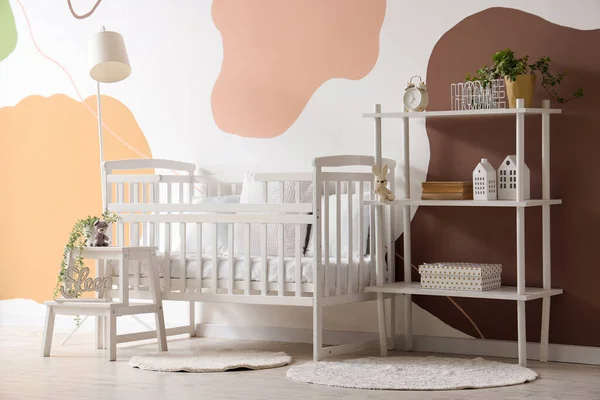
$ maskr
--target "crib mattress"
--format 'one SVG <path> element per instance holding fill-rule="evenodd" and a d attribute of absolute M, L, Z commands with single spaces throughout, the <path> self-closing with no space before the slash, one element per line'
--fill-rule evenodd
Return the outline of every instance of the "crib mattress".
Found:
<path fill-rule="evenodd" d="M 314 279 L 314 272 L 313 268 L 314 258 L 310 257 L 304 257 L 300 259 L 301 277 L 303 283 L 312 283 Z M 280 257 L 267 257 L 268 282 L 278 282 L 280 267 Z M 262 256 L 250 257 L 250 281 L 260 281 L 263 270 Z M 234 257 L 234 281 L 245 281 L 246 262 L 244 256 Z M 295 282 L 296 258 L 286 258 L 284 260 L 284 282 L 289 283 Z M 217 279 L 229 279 L 229 258 L 225 256 L 217 256 Z M 196 279 L 198 270 L 196 256 L 189 253 L 186 258 L 186 279 Z M 202 255 L 202 279 L 211 279 L 214 271 L 212 255 Z M 181 278 L 181 258 L 179 254 L 170 254 L 170 260 L 171 278 Z M 330 284 L 335 284 L 336 274 L 336 258 L 331 258 L 326 270 Z M 351 284 L 356 284 L 358 277 L 358 257 L 352 259 L 350 279 Z M 159 263 L 159 276 L 164 278 L 167 265 L 165 254 L 158 254 L 156 258 Z M 348 264 L 348 259 L 341 259 L 339 266 L 342 283 L 347 282 Z M 369 282 L 371 261 L 368 257 L 363 263 L 362 274 L 363 282 Z M 107 261 L 107 276 L 118 277 L 117 261 Z M 149 276 L 148 271 L 149 264 L 147 260 L 141 263 L 140 272 L 140 277 L 144 278 Z"/>

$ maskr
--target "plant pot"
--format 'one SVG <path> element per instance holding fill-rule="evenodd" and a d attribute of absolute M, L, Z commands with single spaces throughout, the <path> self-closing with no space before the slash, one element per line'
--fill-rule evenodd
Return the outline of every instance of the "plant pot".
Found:
<path fill-rule="evenodd" d="M 536 80 L 536 75 L 532 74 L 522 74 L 517 76 L 515 81 L 511 81 L 508 77 L 504 77 L 506 88 L 506 93 L 508 100 L 509 108 L 516 108 L 516 101 L 519 97 L 524 99 L 524 105 L 527 109 L 533 107 L 533 102 Z"/>

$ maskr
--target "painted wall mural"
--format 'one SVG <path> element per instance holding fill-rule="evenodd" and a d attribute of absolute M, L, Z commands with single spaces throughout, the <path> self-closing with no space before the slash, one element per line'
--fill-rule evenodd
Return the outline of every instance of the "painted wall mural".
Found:
<path fill-rule="evenodd" d="M 97 121 L 84 104 L 63 95 L 55 95 L 50 97 L 30 96 L 13 107 L 0 107 L 0 125 L 3 133 L 0 137 L 0 170 L 3 188 L 13 195 L 3 196 L 0 214 L 4 229 L 0 230 L 0 241 L 2 248 L 0 255 L 0 264 L 3 277 L 0 281 L 0 298 L 29 298 L 41 302 L 51 298 L 63 248 L 74 221 L 88 215 L 97 215 L 101 209 L 101 200 Z M 147 156 L 152 157 L 147 141 L 130 111 L 119 100 L 103 95 L 103 111 L 105 124 L 122 133 L 124 139 Z M 106 134 L 104 139 L 106 159 L 139 158 L 137 154 L 112 135 Z M 89 97 L 84 101 L 95 110 L 96 97 Z"/>
<path fill-rule="evenodd" d="M 100 195 L 95 108 L 95 83 L 89 78 L 86 63 L 87 39 L 103 25 L 124 35 L 132 65 L 132 75 L 123 82 L 104 86 L 106 159 L 153 157 L 193 162 L 222 180 L 239 180 L 245 171 L 308 172 L 313 157 L 336 154 L 368 154 L 373 151 L 372 122 L 360 117 L 381 102 L 385 111 L 400 110 L 405 82 L 413 74 L 425 75 L 431 94 L 431 109 L 448 109 L 448 84 L 488 62 L 493 51 L 509 46 L 532 57 L 551 55 L 558 69 L 571 72 L 564 92 L 580 86 L 586 88 L 586 97 L 565 107 L 565 114 L 553 119 L 553 195 L 564 199 L 565 205 L 553 209 L 553 283 L 566 289 L 565 295 L 553 301 L 551 342 L 600 346 L 591 332 L 598 329 L 599 297 L 594 294 L 593 283 L 599 278 L 589 265 L 598 207 L 593 203 L 596 189 L 579 179 L 579 171 L 596 171 L 593 155 L 598 65 L 594 51 L 600 20 L 595 3 L 584 0 L 576 9 L 564 1 L 480 0 L 409 2 L 376 0 L 286 1 L 178 0 L 177 6 L 166 6 L 164 0 L 94 0 L 70 1 L 0 0 L 0 181 L 18 196 L 4 196 L 0 208 L 3 228 L 0 232 L 0 318 L 22 298 L 43 301 L 51 296 L 63 246 L 74 219 L 99 211 Z M 505 266 L 505 284 L 514 283 L 514 231 L 512 210 L 470 210 L 418 209 L 413 221 L 415 262 L 453 259 L 502 262 Z M 411 125 L 411 191 L 417 194 L 423 179 L 468 179 L 474 163 L 485 154 L 495 164 L 514 147 L 511 120 L 466 121 L 459 127 L 439 120 Z M 512 303 L 455 300 L 467 315 L 446 299 L 417 299 L 414 314 L 416 334 L 514 339 L 515 310 Z M 229 305 L 202 305 L 205 323 L 310 328 L 313 319 L 309 310 L 271 308 L 267 316 L 260 307 Z M 351 309 L 356 318 L 348 319 L 344 308 L 327 311 L 326 329 L 374 331 L 377 327 L 373 303 Z M 539 210 L 528 210 L 528 283 L 540 284 Z M 539 195 L 538 120 L 527 118 L 527 161 L 532 171 L 533 195 Z M 400 135 L 387 134 L 383 156 L 400 160 L 402 152 Z M 528 303 L 529 340 L 539 338 L 539 304 Z M 474 222 L 490 217 L 495 229 L 484 231 Z M 384 121 L 385 132 L 400 131 L 400 121 Z M 70 178 L 59 184 L 48 178 L 57 174 Z M 184 306 L 172 320 L 188 318 Z M 396 318 L 401 332 L 403 317 Z M 501 5 L 515 9 L 489 8 Z"/>
<path fill-rule="evenodd" d="M 8 57 L 9 54 L 15 49 L 17 42 L 17 32 L 13 14 L 9 0 L 0 0 L 0 61 Z"/>
<path fill-rule="evenodd" d="M 385 0 L 333 0 L 329 1 L 311 0 L 280 1 L 276 0 L 257 0 L 250 2 L 241 2 L 233 0 L 214 0 L 212 10 L 213 20 L 223 39 L 223 61 L 220 74 L 212 92 L 212 108 L 215 122 L 222 131 L 246 137 L 261 138 L 271 138 L 282 134 L 294 123 L 316 90 L 329 79 L 340 78 L 355 80 L 364 78 L 374 66 L 379 52 L 379 35 L 385 12 Z"/>
<path fill-rule="evenodd" d="M 564 114 L 551 118 L 551 198 L 563 198 L 563 204 L 552 208 L 552 285 L 564 289 L 564 294 L 552 299 L 550 342 L 600 346 L 600 299 L 596 284 L 600 279 L 600 271 L 594 263 L 600 208 L 596 200 L 600 197 L 600 187 L 593 183 L 600 172 L 596 154 L 600 141 L 598 135 L 600 98 L 596 95 L 600 90 L 600 55 L 591 49 L 600 47 L 600 30 L 579 30 L 557 25 L 532 14 L 505 8 L 491 8 L 466 18 L 441 37 L 432 52 L 427 73 L 431 100 L 430 109 L 449 109 L 448 88 L 451 83 L 463 78 L 465 74 L 487 63 L 494 52 L 509 47 L 519 54 L 528 54 L 533 59 L 550 55 L 558 71 L 565 70 L 569 73 L 560 90 L 570 94 L 577 87 L 585 87 L 586 97 L 566 104 L 552 102 L 552 106 L 563 109 Z M 503 284 L 516 286 L 516 229 L 513 209 L 456 209 L 430 207 L 419 209 L 413 221 L 413 255 L 415 262 L 451 260 L 503 263 Z M 428 180 L 470 179 L 472 170 L 481 157 L 487 157 L 496 168 L 507 154 L 515 154 L 514 118 L 462 120 L 427 119 L 427 129 L 431 151 Z M 516 340 L 516 307 L 514 303 L 488 300 L 456 299 L 478 324 L 486 338 Z M 526 209 L 526 280 L 529 286 L 542 286 L 541 221 L 541 208 Z M 526 117 L 525 161 L 531 170 L 531 198 L 541 198 L 541 117 Z M 444 299 L 417 297 L 417 303 L 451 325 L 467 333 L 477 336 L 471 325 Z M 529 341 L 540 341 L 541 300 L 527 303 L 527 337 Z M 501 26 L 512 26 L 508 29 L 486 31 L 487 35 L 478 35 L 482 26 Z M 548 96 L 538 83 L 536 95 L 538 107 Z M 470 50 L 455 58 L 458 46 Z"/>

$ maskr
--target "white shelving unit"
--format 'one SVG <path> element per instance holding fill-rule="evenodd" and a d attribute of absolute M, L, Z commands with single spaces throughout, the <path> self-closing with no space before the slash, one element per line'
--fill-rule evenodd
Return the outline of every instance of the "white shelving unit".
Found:
<path fill-rule="evenodd" d="M 542 298 L 542 315 L 540 353 L 540 361 L 547 362 L 550 315 L 550 297 L 561 294 L 563 289 L 552 289 L 551 281 L 550 206 L 562 204 L 561 199 L 550 199 L 550 114 L 561 114 L 561 109 L 550 109 L 550 102 L 544 99 L 542 108 L 524 108 L 523 99 L 517 99 L 517 108 L 509 109 L 458 111 L 400 112 L 383 113 L 379 104 L 375 105 L 375 112 L 363 114 L 363 118 L 373 118 L 375 122 L 375 161 L 381 165 L 382 132 L 381 127 L 381 118 L 398 118 L 402 120 L 402 129 L 403 155 L 400 163 L 403 167 L 402 176 L 405 198 L 382 204 L 375 201 L 364 201 L 365 204 L 375 207 L 377 248 L 377 286 L 367 287 L 366 291 L 377 293 L 381 354 L 387 356 L 387 336 L 385 322 L 384 294 L 403 294 L 405 299 L 405 350 L 412 350 L 412 295 L 446 296 L 517 301 L 518 335 L 518 350 L 519 364 L 526 367 L 526 328 L 525 301 Z M 517 195 L 516 201 L 503 200 L 489 201 L 461 200 L 423 200 L 410 198 L 409 120 L 427 118 L 505 118 L 511 116 L 516 119 Z M 418 282 L 411 282 L 411 239 L 410 216 L 411 207 L 417 206 L 490 207 L 516 207 L 517 252 L 516 256 L 517 274 L 517 286 L 479 292 L 454 290 L 423 289 Z M 404 274 L 404 282 L 396 282 L 384 284 L 383 244 L 385 239 L 383 229 L 383 207 L 401 207 L 403 212 Z M 525 200 L 523 184 L 525 115 L 540 115 L 542 128 L 542 199 Z M 542 207 L 542 250 L 543 288 L 527 287 L 525 281 L 525 207 Z"/>

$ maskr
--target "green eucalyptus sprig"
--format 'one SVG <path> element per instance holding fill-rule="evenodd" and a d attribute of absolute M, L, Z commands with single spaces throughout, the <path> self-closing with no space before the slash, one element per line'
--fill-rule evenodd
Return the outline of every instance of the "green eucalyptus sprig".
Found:
<path fill-rule="evenodd" d="M 85 218 L 77 220 L 70 233 L 68 241 L 64 249 L 62 259 L 55 289 L 52 297 L 55 298 L 59 295 L 61 284 L 63 283 L 66 271 L 68 267 L 68 260 L 69 254 L 73 253 L 73 265 L 79 273 L 84 266 L 82 254 L 83 250 L 87 245 L 88 241 L 93 236 L 93 226 L 96 220 L 102 219 L 109 224 L 117 222 L 122 218 L 114 213 L 110 213 L 106 209 L 100 217 L 94 216 L 89 216 Z"/>

